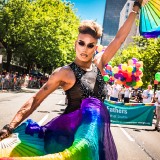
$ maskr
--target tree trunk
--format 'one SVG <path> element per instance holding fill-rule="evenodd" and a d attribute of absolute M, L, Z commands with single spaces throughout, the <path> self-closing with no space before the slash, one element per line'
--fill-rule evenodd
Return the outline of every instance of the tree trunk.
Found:
<path fill-rule="evenodd" d="M 9 50 L 7 50 L 7 58 L 6 69 L 8 73 L 10 70 L 10 64 L 12 57 L 12 52 Z"/>
<path fill-rule="evenodd" d="M 30 62 L 28 62 L 27 65 L 27 73 L 29 73 L 30 69 Z"/>

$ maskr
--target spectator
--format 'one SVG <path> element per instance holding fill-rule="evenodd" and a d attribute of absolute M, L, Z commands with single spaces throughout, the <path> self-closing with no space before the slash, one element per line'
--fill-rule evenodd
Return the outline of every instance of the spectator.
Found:
<path fill-rule="evenodd" d="M 152 85 L 148 85 L 148 89 L 143 91 L 142 95 L 143 101 L 143 103 L 152 103 L 153 97 Z"/>
<path fill-rule="evenodd" d="M 156 103 L 155 101 L 156 109 L 156 117 L 155 130 L 160 131 L 160 123 L 159 125 L 160 119 L 160 91 L 157 91 L 154 99 L 155 99 Z"/>
<path fill-rule="evenodd" d="M 119 100 L 122 102 L 124 99 L 124 95 L 125 89 L 123 85 L 119 93 Z"/>
<path fill-rule="evenodd" d="M 112 84 L 112 88 L 110 100 L 112 101 L 116 101 L 117 103 L 119 94 L 121 88 L 120 85 L 118 85 L 116 81 L 115 81 L 113 85 Z"/>
<path fill-rule="evenodd" d="M 142 95 L 142 91 L 140 89 L 137 94 L 137 101 L 138 103 L 142 103 L 143 101 Z"/>
<path fill-rule="evenodd" d="M 1 89 L 3 92 L 4 87 L 5 77 L 3 74 L 1 77 Z"/>
<path fill-rule="evenodd" d="M 124 103 L 129 103 L 131 95 L 131 88 L 125 88 L 124 91 Z"/>
<path fill-rule="evenodd" d="M 106 85 L 106 89 L 105 87 L 106 93 L 106 99 L 109 100 L 110 100 L 111 90 L 112 92 L 112 87 L 107 81 Z"/>

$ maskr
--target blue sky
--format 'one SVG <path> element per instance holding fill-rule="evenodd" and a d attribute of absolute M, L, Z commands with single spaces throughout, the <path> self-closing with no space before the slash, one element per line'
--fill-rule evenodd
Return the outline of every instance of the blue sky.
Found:
<path fill-rule="evenodd" d="M 96 20 L 100 25 L 103 25 L 103 22 L 104 12 L 106 0 L 67 0 L 65 1 L 70 1 L 70 2 L 75 4 L 74 8 L 78 10 L 76 14 L 78 15 L 76 16 L 80 16 L 82 20 L 88 19 L 92 20 Z"/>

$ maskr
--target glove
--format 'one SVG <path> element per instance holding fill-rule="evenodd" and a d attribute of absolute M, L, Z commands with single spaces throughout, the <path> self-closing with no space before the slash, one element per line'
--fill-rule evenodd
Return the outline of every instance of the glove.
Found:
<path fill-rule="evenodd" d="M 12 134 L 13 129 L 11 128 L 9 124 L 5 125 L 0 131 L 0 141 L 5 138 L 6 138 L 11 134 Z"/>

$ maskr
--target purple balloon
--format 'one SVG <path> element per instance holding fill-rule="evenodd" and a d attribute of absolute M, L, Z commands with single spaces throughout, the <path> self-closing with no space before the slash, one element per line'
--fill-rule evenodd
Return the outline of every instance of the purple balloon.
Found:
<path fill-rule="evenodd" d="M 121 73 L 119 73 L 119 78 L 124 78 L 123 74 Z"/>
<path fill-rule="evenodd" d="M 136 81 L 136 77 L 133 75 L 131 75 L 132 81 Z"/>
<path fill-rule="evenodd" d="M 139 61 L 135 58 L 132 58 L 133 62 L 133 64 L 137 64 L 135 63 Z"/>
<path fill-rule="evenodd" d="M 114 78 L 118 79 L 119 78 L 119 74 L 117 72 L 115 75 L 114 73 Z"/>
<path fill-rule="evenodd" d="M 123 64 L 119 64 L 118 67 L 121 71 L 122 68 L 121 67 L 122 65 Z"/>

